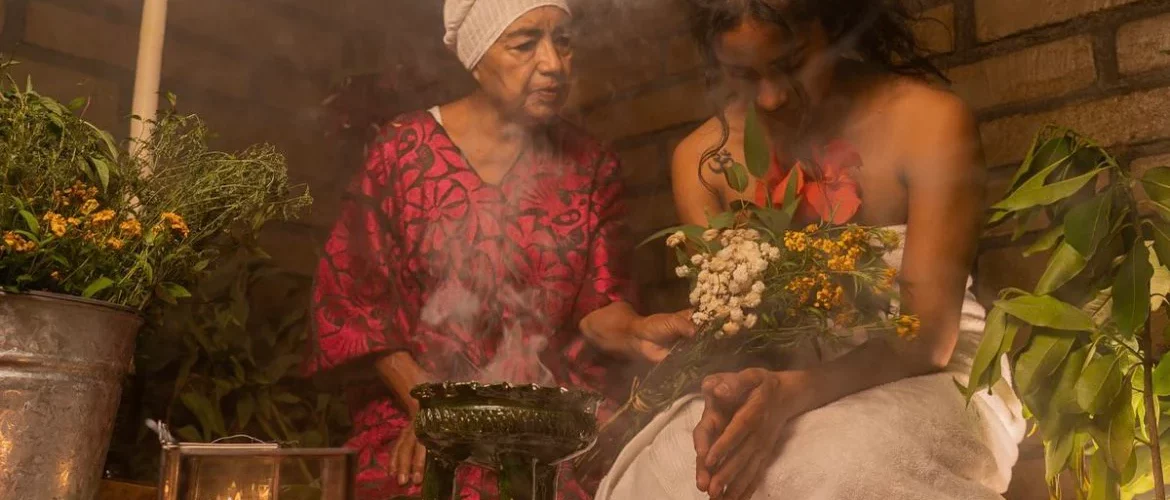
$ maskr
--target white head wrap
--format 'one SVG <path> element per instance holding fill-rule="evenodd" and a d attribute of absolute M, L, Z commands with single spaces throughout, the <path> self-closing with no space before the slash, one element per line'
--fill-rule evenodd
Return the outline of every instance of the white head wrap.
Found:
<path fill-rule="evenodd" d="M 445 45 L 455 52 L 460 60 L 467 69 L 473 69 L 479 62 L 487 51 L 513 22 L 530 11 L 540 7 L 553 6 L 561 9 L 568 13 L 572 13 L 565 0 L 445 0 L 444 17 L 446 32 L 444 38 Z"/>

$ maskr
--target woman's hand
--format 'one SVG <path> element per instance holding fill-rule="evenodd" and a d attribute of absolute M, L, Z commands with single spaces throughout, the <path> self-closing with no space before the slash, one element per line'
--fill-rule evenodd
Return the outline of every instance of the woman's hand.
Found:
<path fill-rule="evenodd" d="M 667 355 L 675 343 L 682 338 L 689 338 L 695 334 L 695 326 L 691 320 L 692 310 L 686 310 L 673 313 L 665 313 L 636 318 L 631 321 L 628 338 L 629 343 L 628 350 L 633 356 L 655 363 L 661 362 Z"/>
<path fill-rule="evenodd" d="M 398 486 L 404 486 L 410 483 L 421 485 L 424 477 L 425 467 L 426 449 L 419 443 L 412 423 L 404 428 L 398 438 L 394 443 L 391 451 L 390 476 L 396 478 Z"/>
<path fill-rule="evenodd" d="M 662 360 L 677 341 L 694 335 L 695 327 L 691 321 L 691 310 L 643 316 L 639 315 L 629 303 L 618 301 L 596 310 L 584 317 L 579 325 L 583 334 L 592 343 L 603 351 L 656 363 Z"/>
<path fill-rule="evenodd" d="M 717 374 L 705 378 L 702 387 L 706 408 L 693 434 L 697 456 L 697 489 L 708 493 L 712 499 L 725 500 L 749 499 L 759 486 L 767 469 L 777 456 L 789 421 L 804 411 L 803 402 L 808 386 L 804 372 L 774 372 L 761 369 L 750 369 L 736 373 Z"/>

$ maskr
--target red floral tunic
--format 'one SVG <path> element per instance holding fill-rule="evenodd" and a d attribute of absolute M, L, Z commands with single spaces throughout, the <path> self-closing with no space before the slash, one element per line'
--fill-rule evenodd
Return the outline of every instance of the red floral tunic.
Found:
<path fill-rule="evenodd" d="M 550 128 L 532 160 L 518 164 L 496 186 L 482 180 L 438 122 L 427 112 L 404 115 L 385 128 L 352 186 L 317 271 L 313 314 L 316 330 L 306 372 L 344 372 L 354 428 L 348 446 L 359 450 L 359 498 L 380 499 L 419 491 L 400 487 L 388 474 L 391 446 L 409 420 L 369 364 L 373 357 L 397 351 L 409 351 L 428 373 L 447 380 L 475 380 L 496 356 L 505 331 L 517 333 L 512 342 L 540 351 L 539 358 L 558 385 L 594 389 L 612 395 L 619 386 L 601 353 L 585 343 L 576 326 L 584 315 L 613 301 L 626 300 L 631 285 L 621 265 L 623 233 L 620 177 L 616 158 L 582 132 L 563 122 Z M 466 470 L 459 475 L 463 499 L 495 498 L 494 476 L 479 470 Z M 562 498 L 590 498 L 574 481 L 562 487 Z M 537 378 L 532 366 L 507 368 L 512 379 Z"/>

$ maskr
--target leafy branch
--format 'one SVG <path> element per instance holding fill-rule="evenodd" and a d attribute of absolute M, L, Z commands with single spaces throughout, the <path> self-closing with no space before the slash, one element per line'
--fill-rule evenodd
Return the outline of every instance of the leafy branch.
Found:
<path fill-rule="evenodd" d="M 1045 216 L 1052 224 L 1024 254 L 1049 253 L 1048 265 L 1032 291 L 1005 291 L 989 313 L 984 336 L 976 356 L 965 393 L 968 399 L 981 390 L 996 391 L 1005 381 L 999 360 L 1010 355 L 1015 388 L 1044 443 L 1047 483 L 1058 497 L 1057 478 L 1067 470 L 1078 476 L 1078 492 L 1082 498 L 1127 498 L 1152 489 L 1158 498 L 1165 498 L 1163 465 L 1168 442 L 1163 417 L 1167 411 L 1164 395 L 1170 395 L 1170 366 L 1157 349 L 1151 326 L 1152 314 L 1162 309 L 1170 282 L 1170 166 L 1151 169 L 1139 178 L 1132 176 L 1105 149 L 1069 130 L 1049 125 L 1040 131 L 1015 175 L 1005 198 L 991 207 L 990 226 L 1016 223 L 1015 238 L 1019 238 L 1032 219 Z M 1014 351 L 1015 340 L 1023 330 L 1030 330 L 1031 335 L 1022 351 Z M 1138 191 L 1147 194 L 1139 203 Z"/>

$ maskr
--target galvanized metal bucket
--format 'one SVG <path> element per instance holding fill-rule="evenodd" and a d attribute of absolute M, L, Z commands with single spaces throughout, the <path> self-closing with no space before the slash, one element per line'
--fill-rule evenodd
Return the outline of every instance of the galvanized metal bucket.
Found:
<path fill-rule="evenodd" d="M 71 296 L 42 293 L 12 294 L 0 293 L 0 499 L 59 500 L 90 500 L 96 495 L 121 393 L 121 382 L 131 367 L 135 338 L 143 322 L 133 310 Z"/>

